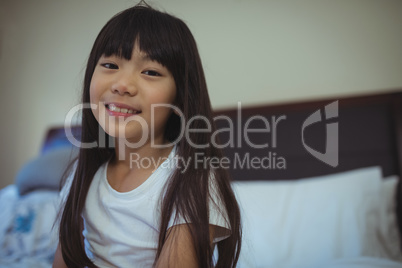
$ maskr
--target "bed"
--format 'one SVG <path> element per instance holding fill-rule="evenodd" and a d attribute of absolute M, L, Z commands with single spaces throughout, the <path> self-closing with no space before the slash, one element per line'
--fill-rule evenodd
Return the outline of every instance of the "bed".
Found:
<path fill-rule="evenodd" d="M 402 259 L 400 238 L 402 227 L 401 185 L 402 127 L 402 91 L 380 94 L 321 100 L 216 111 L 222 117 L 216 121 L 219 129 L 230 128 L 229 117 L 235 130 L 233 135 L 226 130 L 221 133 L 221 144 L 229 145 L 232 138 L 235 146 L 225 146 L 225 154 L 231 163 L 228 167 L 234 180 L 233 186 L 241 206 L 244 230 L 243 248 L 238 267 L 402 267 Z M 265 165 L 259 160 L 266 158 Z"/>
<path fill-rule="evenodd" d="M 226 159 L 224 168 L 228 168 L 233 178 L 232 185 L 241 206 L 243 229 L 243 247 L 238 267 L 264 268 L 313 267 L 368 267 L 385 268 L 402 267 L 401 240 L 402 221 L 401 190 L 400 177 L 402 173 L 402 91 L 379 94 L 251 107 L 244 107 L 215 111 L 215 121 L 219 130 L 220 143 L 224 149 Z M 63 128 L 58 127 L 48 130 L 40 154 L 20 169 L 14 184 L 0 190 L 0 267 L 50 267 L 57 242 L 57 228 L 53 228 L 59 205 L 59 179 L 65 166 L 77 155 L 69 143 Z M 70 134 L 79 139 L 79 127 L 72 127 Z"/>

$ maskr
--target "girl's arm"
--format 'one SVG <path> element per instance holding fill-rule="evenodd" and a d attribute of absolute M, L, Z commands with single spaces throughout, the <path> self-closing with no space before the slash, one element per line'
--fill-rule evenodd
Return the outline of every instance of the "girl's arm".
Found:
<path fill-rule="evenodd" d="M 187 224 L 179 224 L 181 225 L 176 225 L 170 228 L 168 231 L 172 235 L 169 235 L 163 247 L 160 255 L 157 261 L 155 268 L 164 268 L 168 267 L 181 268 L 198 268 L 197 260 L 195 251 L 190 231 L 191 225 Z M 210 225 L 210 230 L 211 242 L 214 235 L 214 225 Z"/>
<path fill-rule="evenodd" d="M 61 248 L 60 244 L 58 244 L 54 259 L 53 266 L 51 267 L 56 268 L 68 268 L 63 259 L 62 255 Z"/>

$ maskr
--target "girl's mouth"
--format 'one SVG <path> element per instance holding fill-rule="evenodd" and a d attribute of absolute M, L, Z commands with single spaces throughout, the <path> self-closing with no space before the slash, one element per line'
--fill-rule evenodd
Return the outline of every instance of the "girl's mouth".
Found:
<path fill-rule="evenodd" d="M 111 104 L 105 104 L 105 106 L 108 111 L 110 115 L 117 116 L 130 116 L 132 115 L 141 113 L 141 111 L 140 110 L 136 110 L 132 108 L 128 107 L 124 107 L 119 105 L 113 104 L 109 103 Z"/>

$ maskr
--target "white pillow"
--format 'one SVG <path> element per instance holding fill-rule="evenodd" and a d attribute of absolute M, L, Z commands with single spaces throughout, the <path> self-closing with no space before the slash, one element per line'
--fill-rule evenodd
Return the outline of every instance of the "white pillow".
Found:
<path fill-rule="evenodd" d="M 385 216 L 381 211 L 381 170 L 378 166 L 335 174 L 294 181 L 263 181 L 245 182 L 241 181 L 233 182 L 233 187 L 241 207 L 243 227 L 243 246 L 239 263 L 239 267 L 325 267 L 325 263 L 331 260 L 345 257 L 368 256 L 381 257 L 387 255 L 379 241 L 382 235 L 380 231 L 384 229 L 378 219 Z"/>

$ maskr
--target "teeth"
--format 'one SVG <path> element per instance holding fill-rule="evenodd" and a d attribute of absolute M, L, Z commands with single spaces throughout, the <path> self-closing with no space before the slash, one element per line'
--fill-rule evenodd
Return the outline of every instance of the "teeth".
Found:
<path fill-rule="evenodd" d="M 113 105 L 109 105 L 109 110 L 111 111 L 120 112 L 120 108 L 117 107 Z"/>
<path fill-rule="evenodd" d="M 138 112 L 131 109 L 124 108 L 120 108 L 112 104 L 108 104 L 110 105 L 107 105 L 107 107 L 110 111 L 123 113 L 134 114 L 138 113 Z"/>

